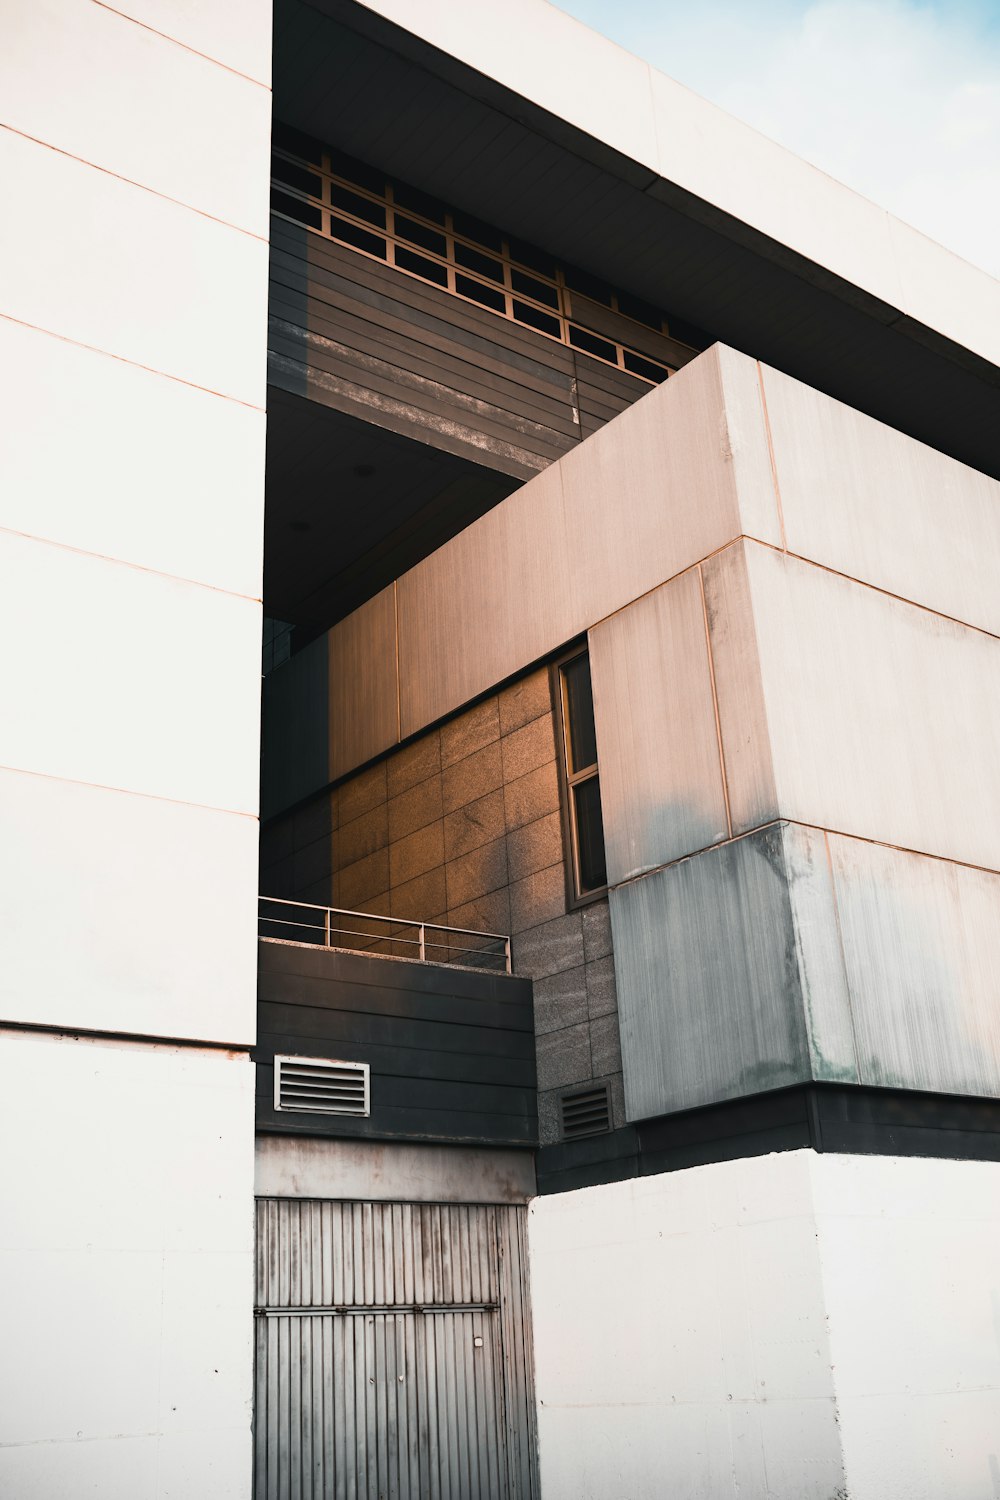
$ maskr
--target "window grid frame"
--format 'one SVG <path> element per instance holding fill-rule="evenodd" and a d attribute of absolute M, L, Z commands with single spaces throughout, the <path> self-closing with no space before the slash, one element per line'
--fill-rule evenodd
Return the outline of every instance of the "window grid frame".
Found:
<path fill-rule="evenodd" d="M 583 656 L 589 658 L 589 642 L 585 640 L 574 644 L 550 663 L 550 677 L 557 732 L 557 746 L 564 847 L 570 854 L 565 867 L 567 910 L 575 910 L 607 897 L 609 888 L 608 883 L 584 890 L 580 876 L 579 838 L 574 797 L 574 787 L 595 780 L 600 786 L 600 772 L 598 760 L 574 773 L 572 769 L 571 740 L 568 712 L 568 696 L 566 684 L 566 669 Z M 602 839 L 603 835 L 603 811 L 602 807 Z"/>
<path fill-rule="evenodd" d="M 444 257 L 397 234 L 395 224 L 396 206 L 392 181 L 387 177 L 382 195 L 333 171 L 329 151 L 322 149 L 320 166 L 282 147 L 272 145 L 272 156 L 321 179 L 322 195 L 319 199 L 272 175 L 271 189 L 320 211 L 321 228 L 306 224 L 272 205 L 270 211 L 282 219 L 420 282 L 440 289 L 468 304 L 570 349 L 574 354 L 614 369 L 652 388 L 676 373 L 678 366 L 667 364 L 618 339 L 588 328 L 573 310 L 573 293 L 562 266 L 554 262 L 555 278 L 525 266 L 511 251 L 509 237 L 501 235 L 502 251 L 496 251 L 454 230 L 452 211 L 444 211 L 444 225 L 399 204 L 399 213 L 445 239 Z M 333 203 L 331 187 L 339 186 L 385 210 L 385 230 Z M 454 245 L 460 244 L 501 263 L 503 272 L 502 284 L 456 263 Z M 385 243 L 386 255 L 382 258 L 335 235 L 332 224 L 334 214 Z M 395 262 L 397 246 L 444 268 L 446 284 L 427 278 Z M 513 289 L 512 274 L 517 271 L 555 290 L 559 309 Z M 456 286 L 457 275 L 504 294 L 504 311 L 464 294 Z M 572 327 L 614 346 L 616 358 L 611 361 L 578 346 L 571 339 Z M 557 335 L 515 317 L 513 305 L 515 298 L 560 325 Z M 612 290 L 610 309 L 616 316 L 679 343 L 670 332 L 664 316 L 658 331 L 620 311 L 618 293 Z M 660 382 L 626 367 L 627 354 L 664 371 Z"/>

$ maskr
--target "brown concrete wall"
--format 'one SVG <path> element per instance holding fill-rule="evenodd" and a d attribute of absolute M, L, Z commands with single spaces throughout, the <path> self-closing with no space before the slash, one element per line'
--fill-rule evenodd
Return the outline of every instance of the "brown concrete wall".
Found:
<path fill-rule="evenodd" d="M 306 807 L 265 824 L 261 837 L 261 890 L 263 894 L 512 935 L 513 971 L 533 980 L 537 1048 L 539 1128 L 542 1144 L 558 1140 L 558 1096 L 567 1088 L 594 1080 L 610 1082 L 614 1125 L 625 1124 L 610 920 L 606 899 L 569 910 L 549 669 L 540 668 L 327 792 Z"/>

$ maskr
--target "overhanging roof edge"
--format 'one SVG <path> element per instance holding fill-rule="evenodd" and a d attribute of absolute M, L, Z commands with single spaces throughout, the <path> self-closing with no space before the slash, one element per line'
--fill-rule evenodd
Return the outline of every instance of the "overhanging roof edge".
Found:
<path fill-rule="evenodd" d="M 671 204 L 887 325 L 894 325 L 983 377 L 1000 367 L 1000 282 L 848 188 L 542 0 L 508 0 L 504 7 L 462 7 L 440 0 L 310 0 L 315 8 L 388 42 L 411 59 L 652 196 Z"/>

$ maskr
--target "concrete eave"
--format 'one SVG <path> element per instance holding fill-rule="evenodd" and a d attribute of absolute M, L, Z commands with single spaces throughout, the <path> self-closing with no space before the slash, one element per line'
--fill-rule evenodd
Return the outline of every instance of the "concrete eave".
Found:
<path fill-rule="evenodd" d="M 678 193 L 689 195 L 812 266 L 858 289 L 862 303 L 873 300 L 996 366 L 1000 364 L 1000 282 L 543 0 L 508 0 L 504 6 L 459 6 L 451 0 L 364 0 L 361 6 L 521 99 L 530 111 L 541 110 L 586 138 L 604 156 L 617 155 L 634 185 L 676 202 Z"/>

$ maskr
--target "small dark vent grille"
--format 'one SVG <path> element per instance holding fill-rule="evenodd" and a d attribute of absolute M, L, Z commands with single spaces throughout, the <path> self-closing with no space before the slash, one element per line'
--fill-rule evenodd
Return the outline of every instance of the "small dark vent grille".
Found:
<path fill-rule="evenodd" d="M 610 1110 L 607 1084 L 566 1095 L 561 1098 L 562 1131 L 564 1139 L 575 1139 L 610 1131 Z"/>
<path fill-rule="evenodd" d="M 274 1106 L 277 1110 L 313 1113 L 326 1113 L 356 1116 L 368 1116 L 370 1112 L 370 1072 L 368 1064 L 307 1057 L 275 1056 Z"/>

